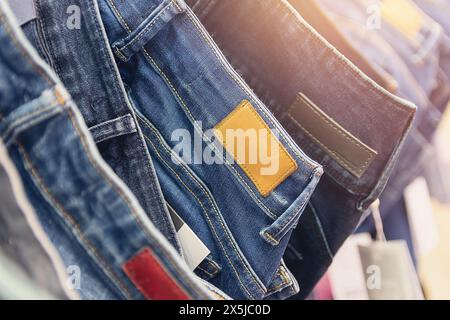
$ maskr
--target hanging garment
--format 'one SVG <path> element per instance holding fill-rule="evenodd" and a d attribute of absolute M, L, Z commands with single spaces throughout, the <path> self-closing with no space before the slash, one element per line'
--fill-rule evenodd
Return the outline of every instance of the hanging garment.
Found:
<path fill-rule="evenodd" d="M 196 17 L 182 0 L 134 0 L 130 1 L 103 0 L 98 1 L 103 22 L 123 80 L 135 109 L 156 168 L 164 195 L 169 204 L 194 231 L 212 253 L 196 270 L 197 274 L 235 299 L 280 298 L 290 296 L 298 291 L 297 283 L 281 260 L 289 239 L 322 173 L 322 167 L 306 156 L 273 116 L 232 68 Z"/>
<path fill-rule="evenodd" d="M 14 19 L 5 2 L 0 2 L 0 101 L 0 136 L 19 174 L 28 198 L 36 213 L 42 226 L 61 257 L 66 268 L 73 272 L 76 291 L 83 299 L 207 299 L 211 297 L 174 250 L 152 224 L 128 188 L 112 171 L 102 159 L 76 106 L 63 86 L 27 41 Z"/>
<path fill-rule="evenodd" d="M 415 106 L 387 92 L 366 76 L 311 28 L 286 1 L 254 0 L 225 1 L 191 0 L 190 5 L 235 67 L 244 77 L 256 93 L 271 109 L 302 149 L 315 160 L 324 166 L 325 174 L 313 195 L 293 234 L 285 257 L 288 265 L 298 280 L 301 291 L 299 297 L 306 297 L 330 264 L 333 256 L 345 240 L 354 230 L 368 206 L 376 199 L 384 188 L 415 114 Z"/>

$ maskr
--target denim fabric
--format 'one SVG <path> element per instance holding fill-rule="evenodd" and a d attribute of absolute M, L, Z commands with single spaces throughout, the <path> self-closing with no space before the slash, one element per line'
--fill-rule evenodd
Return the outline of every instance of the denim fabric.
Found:
<path fill-rule="evenodd" d="M 44 59 L 57 74 L 75 101 L 96 143 L 102 157 L 131 190 L 150 219 L 176 249 L 180 251 L 176 233 L 161 192 L 151 159 L 146 147 L 145 142 L 133 111 L 128 100 L 106 39 L 94 0 L 36 0 L 35 4 L 37 15 L 36 19 L 23 26 L 26 35 Z M 77 17 L 80 24 L 79 29 L 69 28 Z M 68 9 L 77 7 L 81 17 L 76 16 L 76 12 Z"/>
<path fill-rule="evenodd" d="M 415 111 L 415 106 L 394 96 L 369 79 L 311 28 L 286 1 L 270 0 L 233 0 L 223 1 L 193 0 L 188 2 L 235 67 L 244 77 L 262 100 L 268 105 L 295 140 L 312 158 L 323 165 L 325 172 L 294 232 L 285 255 L 287 264 L 299 282 L 300 290 L 299 298 L 306 297 L 329 265 L 334 255 L 344 241 L 355 229 L 363 212 L 379 195 L 385 185 L 404 139 L 413 119 Z M 307 134 L 289 113 L 289 109 L 299 92 L 305 94 L 322 110 L 357 138 L 376 151 L 377 155 L 366 171 L 359 178 L 342 166 L 320 144 Z"/>
<path fill-rule="evenodd" d="M 17 172 L 8 156 L 5 148 L 0 141 L 0 251 L 2 258 L 1 266 L 6 259 L 15 265 L 29 282 L 45 291 L 54 298 L 60 299 L 77 298 L 63 286 L 66 281 L 65 272 L 62 262 L 56 251 L 42 229 L 33 210 L 26 197 Z M 0 272 L 0 298 L 11 295 L 5 292 L 6 288 L 14 290 L 16 280 L 8 273 Z M 34 291 L 20 293 L 20 298 L 26 298 L 33 295 Z M 5 282 L 13 285 L 5 285 Z"/>
<path fill-rule="evenodd" d="M 382 36 L 399 54 L 409 67 L 412 73 L 428 96 L 433 91 L 436 85 L 436 77 L 439 66 L 439 56 L 440 42 L 442 41 L 443 31 L 441 27 L 434 21 L 425 15 L 423 15 L 420 28 L 413 38 L 409 39 L 396 28 L 385 20 L 382 21 L 381 27 L 378 31 Z M 367 17 L 366 11 L 369 6 L 379 4 L 379 0 L 345 0 L 339 2 L 339 10 L 348 13 L 348 9 L 347 5 L 354 5 L 357 10 Z M 336 1 L 324 0 L 328 6 L 333 2 L 332 6 L 336 6 Z M 414 2 L 410 1 L 410 5 L 414 6 Z"/>
<path fill-rule="evenodd" d="M 283 263 L 282 258 L 291 234 L 322 173 L 322 168 L 303 153 L 281 126 L 228 63 L 211 38 L 192 12 L 182 0 L 133 0 L 127 1 L 99 0 L 100 9 L 111 46 L 115 52 L 120 72 L 136 111 L 158 174 L 163 192 L 168 202 L 201 239 L 211 252 L 212 268 L 207 274 L 197 269 L 197 273 L 235 299 L 280 298 L 290 296 L 298 291 L 297 284 Z M 185 129 L 193 136 L 200 134 L 201 127 L 205 130 L 213 128 L 234 111 L 239 104 L 246 100 L 252 104 L 256 113 L 271 130 L 279 132 L 279 140 L 299 167 L 266 197 L 259 193 L 253 182 L 240 166 L 227 160 L 226 155 L 219 155 L 224 164 L 201 164 L 177 157 L 172 150 L 179 143 L 171 138 L 177 129 Z M 200 136 L 200 147 L 217 151 L 217 144 L 210 142 L 214 139 Z M 196 146 L 189 145 L 192 154 L 197 154 Z"/>
<path fill-rule="evenodd" d="M 397 89 L 398 84 L 392 76 L 369 60 L 360 52 L 359 48 L 354 46 L 347 38 L 345 34 L 338 28 L 338 22 L 331 18 L 322 8 L 318 1 L 314 0 L 289 0 L 289 2 L 312 27 L 353 63 L 363 72 L 369 77 L 390 92 L 395 93 Z"/>
<path fill-rule="evenodd" d="M 412 74 L 410 70 L 401 57 L 381 35 L 378 30 L 368 29 L 366 25 L 367 15 L 351 1 L 345 1 L 345 10 L 334 2 L 326 0 L 321 0 L 321 4 L 336 24 L 347 36 L 350 41 L 365 55 L 367 59 L 393 76 L 398 81 L 398 95 L 415 103 L 418 107 L 418 114 L 411 133 L 406 141 L 400 159 L 392 172 L 392 177 L 382 195 L 381 200 L 383 207 L 382 215 L 389 215 L 393 206 L 402 198 L 403 190 L 422 170 L 432 146 L 431 142 L 434 133 L 441 119 L 441 112 L 429 99 Z"/>
<path fill-rule="evenodd" d="M 439 122 L 441 115 L 441 111 L 428 100 L 432 90 L 428 88 L 420 82 L 429 79 L 426 81 L 435 84 L 439 68 L 430 62 L 437 60 L 437 52 L 429 50 L 428 55 L 423 54 L 429 63 L 423 62 L 424 66 L 420 63 L 416 66 L 412 66 L 410 62 L 413 54 L 400 52 L 395 47 L 391 39 L 386 39 L 384 30 L 391 28 L 387 23 L 382 23 L 381 29 L 369 29 L 367 26 L 368 15 L 365 8 L 370 4 L 357 3 L 352 0 L 345 0 L 339 3 L 329 0 L 320 0 L 319 2 L 340 29 L 346 34 L 349 39 L 370 61 L 390 74 L 397 80 L 399 85 L 397 93 L 401 96 L 415 103 L 418 107 L 417 123 L 421 129 L 422 135 L 429 139 L 433 134 Z M 401 42 L 405 43 L 405 48 L 408 43 L 406 38 L 397 32 L 397 38 L 396 42 Z M 415 73 L 422 69 L 429 69 L 427 77 L 422 76 L 418 77 Z M 424 41 L 431 37 L 424 37 Z M 435 41 L 437 36 L 432 36 Z M 407 59 L 404 55 L 408 55 Z"/>
<path fill-rule="evenodd" d="M 7 7 L 0 2 L 0 135 L 19 174 L 27 195 L 45 231 L 58 251 L 66 267 L 78 271 L 79 287 L 77 291 L 82 298 L 97 299 L 143 299 L 143 294 L 125 272 L 124 265 L 144 249 L 151 253 L 164 269 L 166 278 L 161 278 L 166 284 L 169 277 L 188 297 L 200 299 L 209 297 L 200 283 L 187 268 L 175 251 L 152 224 L 130 191 L 103 161 L 79 112 L 67 92 L 31 46 L 12 18 Z M 144 273 L 150 275 L 154 269 L 144 269 Z"/>
<path fill-rule="evenodd" d="M 442 112 L 446 109 L 450 96 L 450 83 L 442 79 L 443 75 L 440 71 L 440 55 L 441 45 L 445 40 L 444 34 L 440 25 L 424 14 L 423 14 L 420 28 L 413 39 L 406 37 L 403 33 L 386 21 L 382 20 L 380 28 L 373 28 L 371 31 L 380 35 L 397 52 L 425 93 L 429 97 L 439 96 L 434 102 L 433 98 L 431 101 L 436 108 Z M 366 29 L 368 17 L 367 8 L 374 5 L 379 5 L 379 0 L 345 0 L 341 1 L 325 0 L 318 1 L 332 12 L 358 22 Z M 414 6 L 412 0 L 410 5 Z"/>

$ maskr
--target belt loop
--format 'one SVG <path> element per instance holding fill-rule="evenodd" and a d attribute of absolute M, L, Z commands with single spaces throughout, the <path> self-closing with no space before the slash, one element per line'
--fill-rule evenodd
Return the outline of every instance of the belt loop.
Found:
<path fill-rule="evenodd" d="M 118 58 L 125 62 L 127 61 L 147 43 L 168 23 L 177 15 L 186 11 L 187 6 L 183 0 L 164 0 L 139 26 L 138 28 L 134 30 L 125 38 L 114 43 L 112 47 L 113 47 L 114 52 Z"/>

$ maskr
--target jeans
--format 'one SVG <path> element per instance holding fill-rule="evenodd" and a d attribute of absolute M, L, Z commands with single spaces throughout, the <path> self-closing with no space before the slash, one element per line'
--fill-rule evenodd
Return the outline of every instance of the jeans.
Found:
<path fill-rule="evenodd" d="M 114 0 L 99 0 L 100 10 L 110 44 L 115 54 L 118 67 L 137 115 L 155 165 L 165 199 L 201 239 L 212 253 L 196 270 L 197 274 L 235 299 L 283 298 L 296 293 L 299 287 L 282 260 L 289 239 L 322 173 L 322 167 L 307 157 L 228 63 L 200 22 L 182 0 L 134 0 L 125 2 Z M 246 131 L 257 127 L 270 135 L 277 133 L 276 148 L 281 153 L 272 160 L 280 163 L 279 168 L 265 175 L 248 161 L 230 161 L 236 158 L 235 150 L 221 138 L 226 130 Z M 244 149 L 250 153 L 257 149 L 258 145 L 248 144 Z M 205 154 L 215 153 L 214 161 L 208 163 Z M 214 134 L 206 133 L 213 128 Z M 182 152 L 176 152 L 181 146 Z"/>
<path fill-rule="evenodd" d="M 332 261 L 333 256 L 348 236 L 354 231 L 365 209 L 378 197 L 386 183 L 414 116 L 415 106 L 390 94 L 367 77 L 313 30 L 286 1 L 256 0 L 231 0 L 225 1 L 191 0 L 189 4 L 235 67 L 243 76 L 256 93 L 271 109 L 300 147 L 315 160 L 323 165 L 325 173 L 312 197 L 293 234 L 285 255 L 286 263 L 298 280 L 300 288 L 299 298 L 306 297 Z"/>
<path fill-rule="evenodd" d="M 37 18 L 22 26 L 26 35 L 38 51 L 40 55 L 55 71 L 77 104 L 102 157 L 119 177 L 123 180 L 137 198 L 139 203 L 155 225 L 179 252 L 180 248 L 174 227 L 160 189 L 152 161 L 146 147 L 144 139 L 129 101 L 112 55 L 107 45 L 106 37 L 96 5 L 93 0 L 36 0 L 35 3 Z M 78 16 L 67 14 L 70 8 L 79 8 L 79 29 L 69 23 Z"/>
<path fill-rule="evenodd" d="M 392 208 L 400 201 L 404 189 L 422 170 L 432 146 L 432 138 L 441 118 L 441 110 L 434 105 L 433 101 L 446 100 L 446 94 L 439 94 L 440 88 L 433 91 L 434 95 L 428 96 L 411 72 L 411 68 L 406 64 L 401 56 L 384 38 L 382 33 L 377 29 L 368 29 L 366 25 L 367 17 L 366 11 L 362 9 L 361 4 L 357 4 L 350 0 L 346 0 L 339 3 L 326 0 L 320 0 L 322 7 L 336 24 L 347 36 L 350 41 L 373 63 L 392 75 L 398 83 L 398 95 L 415 103 L 418 107 L 418 114 L 411 133 L 405 143 L 404 149 L 397 164 L 393 170 L 392 177 L 381 197 L 382 207 L 382 216 L 396 212 Z M 445 92 L 445 86 L 440 87 Z M 432 57 L 426 60 L 433 60 Z"/>
<path fill-rule="evenodd" d="M 26 197 L 17 172 L 7 154 L 5 147 L 0 142 L 0 252 L 2 256 L 2 265 L 7 260 L 21 270 L 22 276 L 35 286 L 40 287 L 53 297 L 59 299 L 78 298 L 63 286 L 66 280 L 65 271 L 61 260 L 39 223 L 34 211 Z M 5 299 L 16 291 L 14 287 L 19 287 L 17 280 L 7 273 L 0 273 L 0 281 L 3 285 L 0 291 L 0 297 Z M 21 298 L 31 297 L 34 291 L 18 293 Z M 11 287 L 12 292 L 8 294 L 4 291 Z M 5 282 L 12 285 L 6 285 Z"/>
<path fill-rule="evenodd" d="M 450 96 L 450 84 L 447 77 L 442 71 L 440 65 L 440 56 L 442 45 L 445 41 L 445 36 L 441 26 L 424 14 L 416 7 L 412 1 L 406 2 L 420 13 L 420 24 L 413 34 L 406 34 L 391 22 L 386 19 L 382 19 L 379 27 L 368 29 L 366 25 L 369 17 L 367 10 L 372 6 L 379 6 L 379 0 L 344 0 L 339 2 L 330 0 L 319 0 L 322 5 L 334 13 L 357 22 L 367 31 L 380 35 L 398 54 L 407 66 L 411 73 L 427 96 L 431 98 L 432 103 L 441 113 L 446 109 Z M 393 17 L 394 21 L 402 17 L 403 12 L 397 11 Z"/>
<path fill-rule="evenodd" d="M 178 255 L 150 221 L 130 191 L 101 158 L 87 127 L 68 93 L 50 69 L 38 56 L 12 18 L 8 8 L 1 1 L 0 6 L 0 118 L 0 136 L 18 172 L 28 198 L 35 211 L 42 226 L 61 257 L 76 291 L 84 299 L 139 299 L 143 298 L 162 299 L 205 299 L 210 297 L 201 284 L 187 268 Z"/>
<path fill-rule="evenodd" d="M 336 48 L 340 52 L 345 56 L 370 78 L 387 90 L 394 93 L 397 91 L 398 84 L 392 76 L 385 71 L 374 64 L 359 50 L 360 48 L 353 45 L 352 42 L 347 39 L 346 34 L 341 31 L 338 27 L 341 22 L 337 21 L 329 16 L 322 8 L 318 1 L 314 0 L 289 0 L 289 2 L 299 13 L 313 28 Z"/>

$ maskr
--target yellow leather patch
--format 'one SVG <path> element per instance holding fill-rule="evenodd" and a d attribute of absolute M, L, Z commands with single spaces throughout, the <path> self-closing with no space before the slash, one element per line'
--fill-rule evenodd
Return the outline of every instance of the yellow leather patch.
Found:
<path fill-rule="evenodd" d="M 414 40 L 422 25 L 423 24 L 424 16 L 420 10 L 409 0 L 383 0 L 382 2 L 381 11 L 383 19 L 392 25 L 400 31 L 411 40 Z"/>
<path fill-rule="evenodd" d="M 219 123 L 214 129 L 216 136 L 225 148 L 228 153 L 233 156 L 233 160 L 239 165 L 256 187 L 262 196 L 267 196 L 290 175 L 297 169 L 297 164 L 278 139 L 275 133 L 269 127 L 262 118 L 256 111 L 249 101 L 244 100 L 237 106 L 235 110 Z"/>

